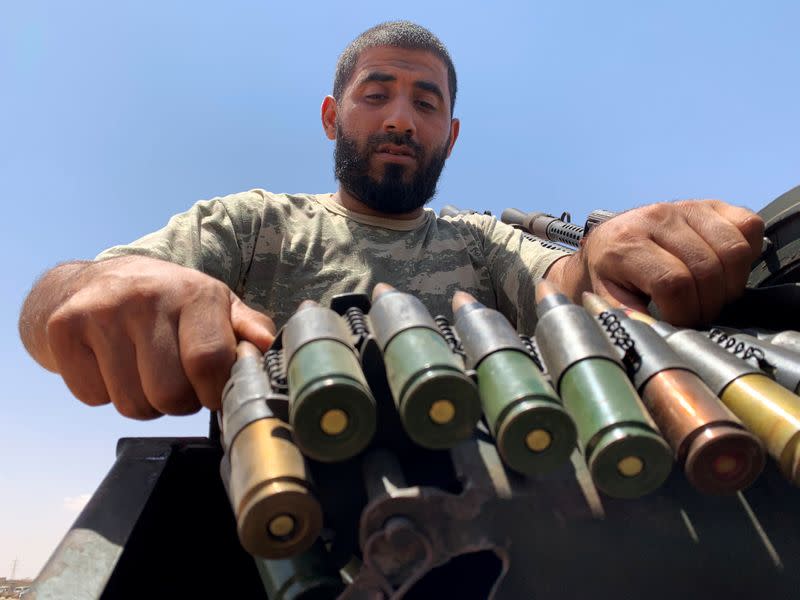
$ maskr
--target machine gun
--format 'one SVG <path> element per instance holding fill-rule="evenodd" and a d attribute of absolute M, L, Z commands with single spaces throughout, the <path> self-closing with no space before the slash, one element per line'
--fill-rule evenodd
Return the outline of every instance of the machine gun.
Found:
<path fill-rule="evenodd" d="M 602 451 L 620 476 L 635 480 L 649 462 L 637 463 L 635 451 L 614 455 L 587 436 L 581 451 L 537 468 L 519 467 L 519 457 L 557 448 L 550 429 L 512 418 L 531 402 L 561 422 L 560 437 L 569 440 L 572 431 L 559 399 L 551 396 L 544 385 L 504 406 L 481 406 L 486 416 L 467 438 L 459 430 L 476 420 L 470 383 L 502 389 L 513 377 L 493 378 L 489 367 L 518 369 L 539 362 L 559 390 L 575 375 L 575 356 L 545 362 L 537 340 L 486 335 L 490 314 L 469 324 L 463 311 L 453 324 L 384 305 L 384 323 L 375 307 L 393 298 L 345 298 L 329 308 L 310 306 L 321 329 L 283 332 L 272 352 L 264 358 L 245 346 L 228 388 L 221 417 L 213 416 L 209 438 L 120 439 L 115 465 L 38 577 L 33 592 L 43 597 L 226 596 L 282 598 L 520 598 L 599 597 L 697 598 L 706 596 L 791 598 L 800 586 L 800 495 L 772 461 L 751 487 L 728 496 L 701 495 L 678 468 L 650 493 L 635 499 L 602 481 L 607 472 L 585 458 Z M 794 244 L 799 243 L 799 187 L 775 202 L 784 206 L 771 219 L 764 209 L 771 248 L 754 269 L 760 283 L 792 287 L 795 292 L 779 291 L 798 307 Z M 253 438 L 284 448 L 279 469 L 246 471 L 252 479 L 235 475 L 240 464 L 253 464 Z M 423 376 L 414 350 L 431 344 L 440 339 L 433 372 Z M 727 327 L 770 327 L 754 313 L 732 311 Z M 419 426 L 438 422 L 453 431 L 444 449 Z M 336 370 L 315 357 L 323 341 L 341 357 Z M 323 392 L 345 403 L 314 408 L 315 398 Z M 346 442 L 335 450 L 337 462 L 321 461 L 330 451 L 327 437 Z M 248 428 L 264 420 L 263 436 L 248 436 Z M 778 329 L 797 328 L 794 310 Z M 441 389 L 427 382 L 446 376 L 451 384 Z M 456 396 L 441 393 L 453 385 L 463 386 Z M 510 436 L 521 421 L 524 435 Z M 277 489 L 290 494 L 275 503 Z M 581 417 L 591 427 L 600 417 Z M 298 420 L 301 408 L 314 417 Z M 617 358 L 626 369 L 625 351 Z M 306 366 L 293 375 L 298 360 Z M 652 429 L 645 419 L 637 429 Z M 298 425 L 311 428 L 295 435 Z"/>

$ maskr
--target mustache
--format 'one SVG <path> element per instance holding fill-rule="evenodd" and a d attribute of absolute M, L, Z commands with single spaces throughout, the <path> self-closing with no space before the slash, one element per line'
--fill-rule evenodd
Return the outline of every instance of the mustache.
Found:
<path fill-rule="evenodd" d="M 424 150 L 421 144 L 412 139 L 411 135 L 392 132 L 385 132 L 387 133 L 374 134 L 370 136 L 367 141 L 368 151 L 373 152 L 382 145 L 387 144 L 391 144 L 399 146 L 406 146 L 411 149 L 416 157 L 424 157 Z"/>

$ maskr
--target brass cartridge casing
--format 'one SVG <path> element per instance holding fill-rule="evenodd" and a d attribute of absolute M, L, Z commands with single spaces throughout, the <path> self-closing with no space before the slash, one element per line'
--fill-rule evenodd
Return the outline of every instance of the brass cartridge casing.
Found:
<path fill-rule="evenodd" d="M 667 369 L 651 377 L 642 389 L 642 400 L 659 426 L 663 435 L 675 452 L 678 462 L 683 463 L 687 479 L 701 492 L 712 494 L 730 494 L 748 486 L 756 479 L 762 470 L 765 462 L 763 447 L 757 438 L 741 426 L 735 416 L 722 405 L 714 394 L 694 373 L 681 369 Z"/>
<path fill-rule="evenodd" d="M 769 454 L 777 461 L 783 474 L 795 485 L 800 486 L 800 397 L 783 388 L 765 375 L 757 374 L 746 374 L 731 383 L 722 391 L 720 397 L 727 407 L 739 417 L 745 425 L 763 441 Z"/>
<path fill-rule="evenodd" d="M 308 549 L 318 536 L 322 526 L 322 512 L 320 504 L 310 489 L 309 476 L 303 456 L 293 442 L 289 427 L 277 417 L 255 420 L 244 428 L 236 437 L 230 449 L 231 471 L 229 493 L 236 517 L 239 537 L 243 547 L 252 554 L 266 558 L 287 558 Z"/>

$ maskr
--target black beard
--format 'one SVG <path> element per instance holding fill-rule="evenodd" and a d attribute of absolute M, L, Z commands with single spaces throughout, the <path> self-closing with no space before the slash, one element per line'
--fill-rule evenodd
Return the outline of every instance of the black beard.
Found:
<path fill-rule="evenodd" d="M 447 157 L 448 140 L 445 145 L 435 150 L 427 162 L 424 149 L 408 136 L 393 133 L 377 134 L 369 137 L 364 152 L 359 152 L 356 141 L 345 134 L 337 122 L 336 131 L 337 136 L 334 155 L 335 165 L 335 176 L 345 190 L 370 208 L 388 214 L 399 214 L 411 212 L 423 206 L 435 196 L 437 183 Z M 400 164 L 386 164 L 382 180 L 376 180 L 369 175 L 369 158 L 383 144 L 405 145 L 413 151 L 417 162 L 418 168 L 412 179 L 406 183 L 403 178 L 406 167 Z"/>

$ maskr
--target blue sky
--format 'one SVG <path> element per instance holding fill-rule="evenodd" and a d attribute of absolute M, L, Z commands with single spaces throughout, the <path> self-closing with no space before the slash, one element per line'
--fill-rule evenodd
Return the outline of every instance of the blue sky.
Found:
<path fill-rule="evenodd" d="M 140 423 L 121 418 L 108 408 L 89 409 L 73 399 L 59 378 L 39 368 L 26 354 L 15 331 L 19 308 L 34 279 L 59 261 L 91 258 L 105 247 L 138 238 L 196 200 L 261 186 L 275 192 L 332 192 L 332 144 L 324 137 L 319 120 L 319 104 L 329 89 L 338 52 L 359 32 L 380 21 L 406 17 L 430 28 L 448 45 L 458 71 L 461 133 L 432 205 L 437 211 L 444 202 L 498 213 L 509 206 L 557 213 L 568 209 L 579 223 L 593 207 L 619 210 L 654 201 L 715 196 L 756 210 L 800 182 L 798 78 L 800 4 L 792 2 L 533 2 L 487 1 L 382 3 L 224 2 L 4 2 L 0 14 L 0 189 L 3 197 L 0 248 L 7 262 L 0 275 L 0 360 L 2 445 L 0 460 L 0 576 L 10 575 L 11 562 L 18 557 L 17 575 L 35 575 L 112 463 L 117 437 L 205 435 L 208 414 Z"/>

